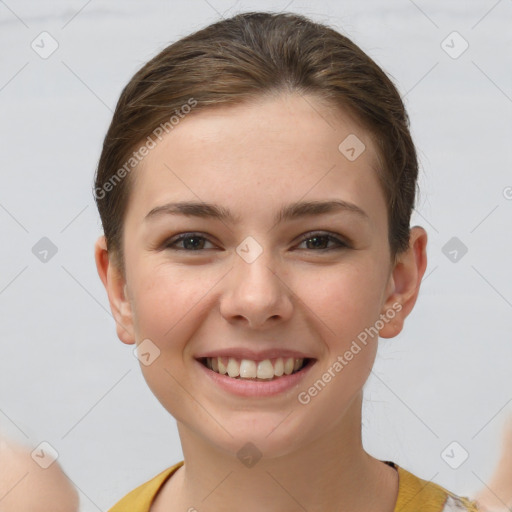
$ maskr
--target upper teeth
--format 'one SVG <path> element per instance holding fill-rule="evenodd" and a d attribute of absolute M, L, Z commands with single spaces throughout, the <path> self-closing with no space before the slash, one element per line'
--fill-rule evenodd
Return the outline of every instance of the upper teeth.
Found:
<path fill-rule="evenodd" d="M 240 360 L 230 357 L 209 357 L 205 359 L 207 367 L 218 373 L 235 378 L 239 377 L 248 379 L 252 378 L 267 379 L 273 379 L 274 376 L 279 377 L 284 374 L 289 375 L 301 368 L 304 362 L 304 358 L 284 358 L 280 357 L 274 360 L 266 359 L 258 362 L 253 360 L 245 359 Z"/>

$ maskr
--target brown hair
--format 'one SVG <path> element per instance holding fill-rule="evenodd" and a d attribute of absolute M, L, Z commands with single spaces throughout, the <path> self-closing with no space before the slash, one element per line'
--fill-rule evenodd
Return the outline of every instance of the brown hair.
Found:
<path fill-rule="evenodd" d="M 169 119 L 181 117 L 186 105 L 193 105 L 195 112 L 216 106 L 238 103 L 283 91 L 311 94 L 333 106 L 340 106 L 353 114 L 369 133 L 376 145 L 382 168 L 377 172 L 386 197 L 389 229 L 388 236 L 392 259 L 408 248 L 410 218 L 415 201 L 418 166 L 416 151 L 409 130 L 409 120 L 399 93 L 389 78 L 376 63 L 349 39 L 330 27 L 293 13 L 248 12 L 220 21 L 187 36 L 170 45 L 144 65 L 132 78 L 122 91 L 104 142 L 95 178 L 95 199 L 100 215 L 109 251 L 124 274 L 123 241 L 123 224 L 133 179 L 127 166 L 135 167 L 139 153 L 133 151 L 146 139 L 146 147 L 161 127 L 172 127 Z"/>

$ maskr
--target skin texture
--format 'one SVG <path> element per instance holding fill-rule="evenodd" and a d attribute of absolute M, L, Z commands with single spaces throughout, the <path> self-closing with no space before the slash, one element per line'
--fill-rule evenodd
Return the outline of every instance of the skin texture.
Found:
<path fill-rule="evenodd" d="M 41 468 L 31 457 L 32 450 L 0 436 L 0 512 L 77 512 L 79 508 L 79 497 L 77 491 L 62 470 L 57 461 L 45 469 Z"/>
<path fill-rule="evenodd" d="M 396 471 L 364 452 L 361 441 L 361 394 L 374 362 L 378 340 L 376 336 L 305 406 L 296 397 L 324 374 L 362 332 L 399 303 L 402 308 L 379 331 L 380 338 L 396 337 L 415 303 L 426 266 L 427 233 L 419 226 L 411 228 L 410 250 L 391 266 L 385 199 L 375 171 L 378 161 L 371 138 L 346 112 L 325 107 L 317 98 L 288 94 L 251 103 L 190 114 L 156 146 L 134 172 L 135 183 L 124 224 L 125 277 L 111 264 L 103 236 L 95 244 L 96 267 L 107 291 L 120 340 L 133 345 L 149 338 L 161 353 L 150 365 L 140 364 L 143 375 L 158 400 L 176 418 L 186 464 L 175 473 L 158 496 L 151 511 L 188 510 L 303 511 L 393 511 L 399 482 Z M 237 347 L 264 349 L 278 348 L 302 351 L 317 361 L 298 388 L 270 398 L 239 398 L 211 384 L 193 357 L 207 350 Z M 299 201 L 336 199 L 353 202 L 367 213 L 367 220 L 351 212 L 331 213 L 274 224 L 273 217 L 283 205 Z M 150 210 L 167 202 L 181 200 L 217 203 L 240 217 L 235 222 L 166 215 L 144 220 Z M 206 237 L 196 252 L 179 242 L 180 251 L 164 247 L 165 241 L 187 231 Z M 349 134 L 356 134 L 367 148 L 355 161 L 349 161 L 337 148 Z M 327 232 L 349 242 L 349 246 L 322 252 L 322 247 L 337 247 L 321 238 L 320 249 L 302 236 L 312 231 L 321 236 Z M 254 238 L 264 252 L 249 264 L 235 250 L 248 235 Z M 251 469 L 242 465 L 236 454 L 250 440 L 263 455 Z"/>
<path fill-rule="evenodd" d="M 501 455 L 492 477 L 476 496 L 476 498 L 483 510 L 498 512 L 505 512 L 512 509 L 512 415 L 507 419 L 502 432 L 502 440 Z"/>

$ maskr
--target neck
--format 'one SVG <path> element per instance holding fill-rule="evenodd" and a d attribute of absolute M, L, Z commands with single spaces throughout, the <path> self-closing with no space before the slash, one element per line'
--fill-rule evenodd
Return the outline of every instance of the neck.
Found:
<path fill-rule="evenodd" d="M 398 486 L 398 476 L 395 470 L 364 451 L 361 440 L 361 395 L 348 408 L 343 418 L 329 430 L 316 439 L 284 454 L 273 457 L 271 453 L 266 453 L 253 465 L 241 462 L 236 453 L 220 450 L 179 421 L 178 427 L 182 444 L 185 464 L 169 479 L 160 499 L 167 504 L 167 510 L 198 510 L 207 509 L 213 511 L 243 510 L 247 512 L 259 512 L 263 509 L 269 512 L 279 512 L 283 510 L 297 512 L 324 512 L 328 510 L 393 512 L 396 501 Z M 240 446 L 246 444 L 240 440 Z"/>

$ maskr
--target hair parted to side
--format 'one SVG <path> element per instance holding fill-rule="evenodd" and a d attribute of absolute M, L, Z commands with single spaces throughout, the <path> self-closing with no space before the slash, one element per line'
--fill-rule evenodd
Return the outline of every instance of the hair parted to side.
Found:
<path fill-rule="evenodd" d="M 136 73 L 122 91 L 105 138 L 95 177 L 95 196 L 109 252 L 124 275 L 123 238 L 123 224 L 133 182 L 133 174 L 126 165 L 133 157 L 134 151 L 174 115 L 184 111 L 184 105 L 194 105 L 192 115 L 202 110 L 217 106 L 240 103 L 264 96 L 285 92 L 313 95 L 335 108 L 339 106 L 354 115 L 356 119 L 369 133 L 376 144 L 382 167 L 377 173 L 386 198 L 389 230 L 388 237 L 392 259 L 408 248 L 411 214 L 415 205 L 418 170 L 417 154 L 409 130 L 409 119 L 398 91 L 383 70 L 351 40 L 330 27 L 293 13 L 248 12 L 214 23 L 171 44 L 148 62 Z"/>

